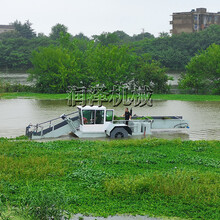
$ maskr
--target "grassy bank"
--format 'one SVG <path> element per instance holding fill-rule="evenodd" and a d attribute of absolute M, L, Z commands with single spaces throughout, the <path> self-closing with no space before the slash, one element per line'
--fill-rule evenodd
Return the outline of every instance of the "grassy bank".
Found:
<path fill-rule="evenodd" d="M 18 140 L 14 141 L 1 138 L 0 143 L 0 208 L 6 213 L 7 207 L 13 207 L 13 211 L 18 215 L 38 219 L 47 216 L 55 216 L 59 220 L 60 210 L 65 210 L 65 214 L 74 213 L 92 214 L 98 216 L 104 216 L 120 214 L 132 214 L 175 217 L 198 219 L 219 219 L 219 188 L 220 176 L 219 169 L 220 141 L 193 141 L 146 139 L 142 140 L 105 141 L 82 141 L 76 140 L 70 141 L 38 142 Z"/>
<path fill-rule="evenodd" d="M 220 95 L 200 95 L 182 94 L 153 94 L 152 98 L 155 100 L 171 100 L 190 101 L 220 101 Z M 54 94 L 36 93 L 19 92 L 17 93 L 0 93 L 0 99 L 15 99 L 20 98 L 39 99 L 55 99 L 53 100 L 61 99 L 65 99 L 67 98 L 67 94 Z"/>

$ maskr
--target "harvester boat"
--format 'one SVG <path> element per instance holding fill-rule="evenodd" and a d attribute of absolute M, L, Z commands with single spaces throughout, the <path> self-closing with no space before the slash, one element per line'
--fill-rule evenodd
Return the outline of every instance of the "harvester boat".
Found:
<path fill-rule="evenodd" d="M 26 127 L 26 135 L 31 139 L 58 138 L 64 135 L 72 134 L 74 137 L 83 138 L 98 138 L 102 137 L 117 138 L 125 138 L 130 136 L 141 135 L 150 135 L 155 132 L 170 131 L 180 132 L 189 128 L 188 122 L 183 119 L 182 116 L 156 116 L 152 117 L 138 116 L 132 116 L 130 120 L 126 122 L 123 117 L 118 117 L 114 116 L 114 109 L 107 109 L 103 106 L 99 107 L 100 106 L 78 106 L 77 109 L 79 110 L 68 114 L 62 114 L 60 117 L 52 119 L 48 121 L 34 125 L 31 124 Z"/>

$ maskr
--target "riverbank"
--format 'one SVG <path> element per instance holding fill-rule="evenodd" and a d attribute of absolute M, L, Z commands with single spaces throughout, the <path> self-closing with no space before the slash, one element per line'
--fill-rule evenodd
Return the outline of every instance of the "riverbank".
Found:
<path fill-rule="evenodd" d="M 67 141 L 39 142 L 23 140 L 11 140 L 0 138 L 0 206 L 2 210 L 11 207 L 21 216 L 40 219 L 44 216 L 52 216 L 57 217 L 62 214 L 81 213 L 85 215 L 102 216 L 106 217 L 110 215 L 124 214 L 173 217 L 199 219 L 219 219 L 219 184 L 220 180 L 219 169 L 220 141 L 189 141 L 153 139 L 112 141 L 83 141 L 77 140 Z M 65 209 L 64 213 L 59 212 Z"/>
<path fill-rule="evenodd" d="M 153 97 L 152 95 L 153 100 L 171 100 L 190 101 L 220 101 L 220 95 L 201 95 L 181 94 L 153 94 Z M 17 93 L 0 93 L 0 99 L 16 99 L 20 98 L 31 99 L 37 99 L 44 100 L 42 99 L 58 100 L 67 99 L 67 94 L 54 94 L 36 93 L 19 92 Z"/>

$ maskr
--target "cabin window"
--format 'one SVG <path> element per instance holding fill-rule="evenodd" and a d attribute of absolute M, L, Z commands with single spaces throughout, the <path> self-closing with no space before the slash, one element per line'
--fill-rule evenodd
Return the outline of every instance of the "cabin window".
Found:
<path fill-rule="evenodd" d="M 82 111 L 83 115 L 83 124 L 94 124 L 94 120 L 95 112 L 94 110 L 84 110 Z"/>
<path fill-rule="evenodd" d="M 113 110 L 106 110 L 106 121 L 112 121 L 113 119 Z"/>
<path fill-rule="evenodd" d="M 96 124 L 104 124 L 104 110 L 96 110 Z"/>

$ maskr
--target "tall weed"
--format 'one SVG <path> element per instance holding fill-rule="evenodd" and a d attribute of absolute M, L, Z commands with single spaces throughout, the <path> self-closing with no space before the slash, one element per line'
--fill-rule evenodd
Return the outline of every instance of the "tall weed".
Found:
<path fill-rule="evenodd" d="M 204 173 L 200 173 L 197 171 L 175 170 L 174 172 L 160 173 L 161 172 L 153 173 L 147 176 L 143 175 L 133 176 L 126 176 L 117 178 L 107 179 L 104 184 L 106 191 L 109 195 L 118 196 L 124 196 L 133 195 L 138 196 L 145 192 L 162 194 L 166 196 L 175 196 L 183 198 L 187 200 L 199 200 L 205 203 L 215 203 L 220 202 L 219 198 L 220 188 L 220 179 L 219 175 L 208 172 Z"/>

